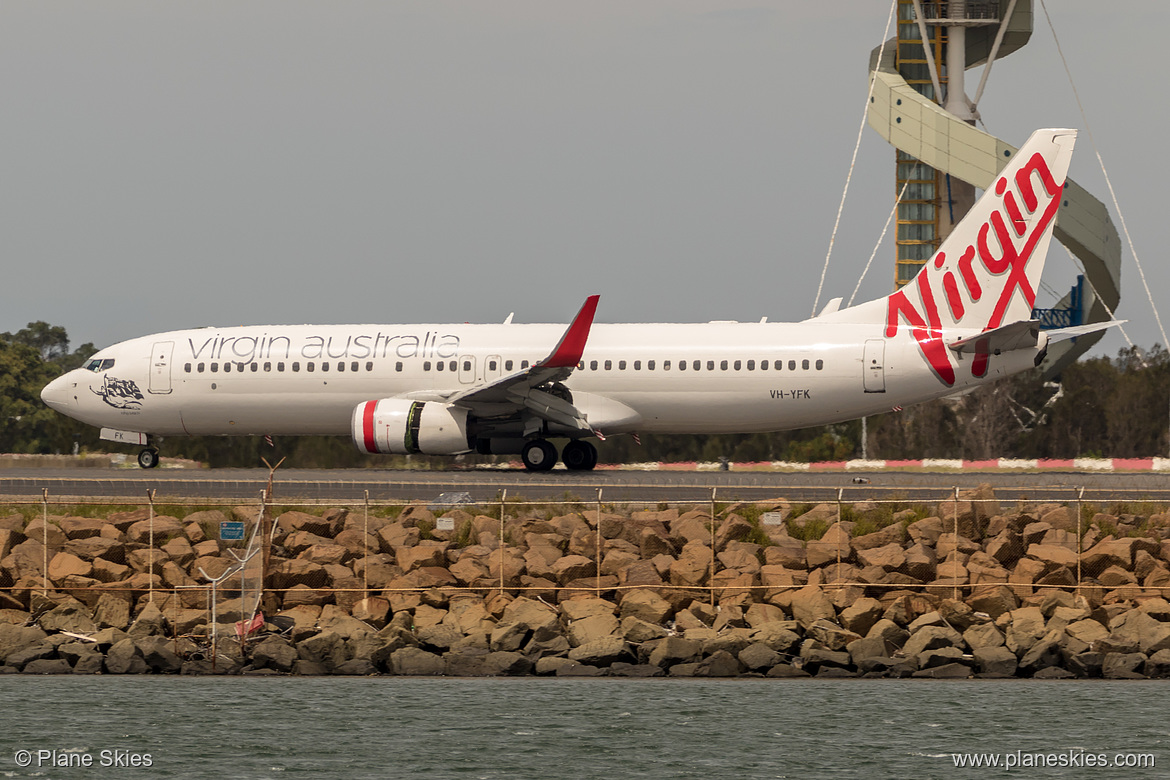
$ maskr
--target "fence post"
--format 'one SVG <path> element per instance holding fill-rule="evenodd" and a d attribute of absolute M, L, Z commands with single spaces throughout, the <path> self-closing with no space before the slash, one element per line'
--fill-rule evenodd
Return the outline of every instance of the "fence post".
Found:
<path fill-rule="evenodd" d="M 709 578 L 710 604 L 714 608 L 716 600 L 715 595 L 714 579 L 716 567 L 716 501 L 717 487 L 713 487 L 711 491 L 711 558 Z"/>
<path fill-rule="evenodd" d="M 844 488 L 839 488 L 837 498 L 838 520 L 838 529 L 840 533 L 843 529 L 842 526 L 843 494 Z M 839 542 L 835 542 L 836 550 L 836 560 L 837 566 L 834 577 L 834 582 L 840 578 L 841 554 L 841 548 Z"/>
<path fill-rule="evenodd" d="M 506 488 L 501 492 L 500 505 L 499 536 L 498 541 L 497 551 L 499 563 L 499 587 L 501 596 L 503 596 L 505 579 L 504 574 L 504 538 L 505 510 L 507 490 Z"/>
<path fill-rule="evenodd" d="M 364 530 L 363 543 L 365 547 L 365 558 L 363 568 L 363 599 L 369 599 L 368 586 L 368 559 L 369 553 L 368 538 L 369 534 L 368 530 L 369 520 L 369 490 L 364 490 Z"/>
<path fill-rule="evenodd" d="M 1083 496 L 1085 489 L 1082 485 L 1079 489 L 1076 504 L 1076 526 L 1078 534 L 1078 542 L 1077 549 L 1078 551 L 1076 592 L 1079 596 L 1082 585 L 1082 572 L 1083 540 L 1084 532 L 1082 528 Z"/>
<path fill-rule="evenodd" d="M 148 501 L 149 512 L 148 535 L 149 533 L 148 558 L 149 563 L 148 586 L 148 603 L 153 604 L 153 586 L 154 566 L 153 566 L 155 550 L 154 523 L 154 518 L 155 514 L 153 501 L 155 492 L 155 489 L 147 489 L 146 493 Z"/>
<path fill-rule="evenodd" d="M 601 576 L 600 571 L 602 560 L 601 530 L 600 526 L 602 510 L 602 488 L 597 488 L 596 515 L 595 546 L 595 597 L 600 598 L 601 589 L 600 580 Z"/>
<path fill-rule="evenodd" d="M 42 488 L 42 518 L 43 526 L 42 530 L 43 552 L 43 596 L 47 597 L 49 583 L 48 574 L 48 533 L 47 529 L 48 523 L 48 488 Z"/>
<path fill-rule="evenodd" d="M 958 489 L 956 485 L 953 489 L 953 528 L 955 549 L 953 553 L 954 557 L 954 561 L 952 569 L 952 587 L 953 589 L 952 598 L 958 601 L 958 586 L 957 581 L 958 577 L 959 557 L 957 554 L 958 540 L 959 536 L 958 531 L 958 520 L 959 516 L 958 503 Z"/>

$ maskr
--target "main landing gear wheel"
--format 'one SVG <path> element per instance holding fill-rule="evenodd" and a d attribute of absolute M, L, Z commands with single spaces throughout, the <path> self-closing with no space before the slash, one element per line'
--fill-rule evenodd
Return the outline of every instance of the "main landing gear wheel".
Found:
<path fill-rule="evenodd" d="M 158 449 L 147 448 L 140 451 L 137 457 L 137 462 L 140 467 L 144 469 L 151 469 L 158 466 L 160 461 Z"/>
<path fill-rule="evenodd" d="M 562 450 L 562 460 L 568 470 L 591 470 L 597 465 L 598 455 L 596 448 L 589 442 L 580 439 L 568 442 Z"/>
<path fill-rule="evenodd" d="M 542 439 L 535 439 L 526 443 L 521 451 L 522 460 L 527 470 L 534 472 L 541 472 L 551 470 L 558 460 L 555 447 L 547 441 Z"/>

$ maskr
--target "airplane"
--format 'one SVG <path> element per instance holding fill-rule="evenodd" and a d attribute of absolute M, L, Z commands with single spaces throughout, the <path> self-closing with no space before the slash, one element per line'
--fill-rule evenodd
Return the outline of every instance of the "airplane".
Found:
<path fill-rule="evenodd" d="M 842 309 L 837 298 L 818 315 L 802 322 L 593 324 L 599 296 L 590 295 L 568 327 L 546 324 L 477 324 L 245 326 L 172 331 L 132 339 L 101 350 L 82 366 L 52 381 L 42 391 L 42 401 L 62 414 L 101 428 L 101 439 L 143 446 L 137 463 L 146 469 L 159 465 L 159 437 L 190 435 L 349 435 L 361 453 L 519 454 L 528 471 L 547 471 L 560 460 L 568 470 L 591 470 L 599 457 L 591 440 L 619 434 L 770 432 L 846 421 L 965 391 L 1039 365 L 1049 344 L 1111 326 L 1111 322 L 1041 332 L 1032 311 L 1076 137 L 1075 129 L 1036 130 L 909 285 L 883 298 Z M 549 438 L 568 439 L 559 454 Z"/>

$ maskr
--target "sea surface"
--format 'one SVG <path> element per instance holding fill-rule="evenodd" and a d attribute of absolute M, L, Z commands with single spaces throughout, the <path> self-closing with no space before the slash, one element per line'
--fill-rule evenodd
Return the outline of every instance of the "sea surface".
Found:
<path fill-rule="evenodd" d="M 181 778 L 461 778 L 490 780 L 520 778 L 823 778 L 1170 777 L 1170 681 L 699 680 L 330 678 L 0 677 L 0 777 L 75 778 L 102 777 Z M 1018 768 L 956 768 L 956 752 L 1011 756 Z M 1067 766 L 1088 754 L 1148 764 L 1144 767 Z M 1067 765 L 1018 767 L 1038 752 Z"/>

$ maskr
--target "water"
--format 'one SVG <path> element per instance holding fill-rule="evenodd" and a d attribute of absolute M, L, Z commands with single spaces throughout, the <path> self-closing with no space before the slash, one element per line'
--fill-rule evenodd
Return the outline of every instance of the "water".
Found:
<path fill-rule="evenodd" d="M 1170 776 L 1170 724 L 1165 715 L 1170 682 L 1039 681 L 462 679 L 344 678 L 8 677 L 0 678 L 0 777 L 76 778 L 103 777 L 184 778 L 461 778 L 490 780 L 524 778 L 907 778 L 1068 777 L 1121 778 Z M 1053 752 L 1153 753 L 1156 768 L 1030 769 L 955 768 L 952 752 Z M 58 760 L 75 761 L 90 755 L 92 767 L 16 766 L 17 751 L 63 751 Z M 103 750 L 150 755 L 150 767 L 102 767 Z"/>

